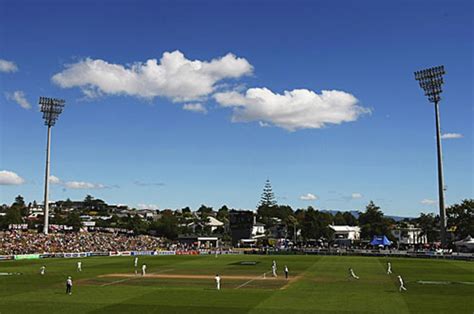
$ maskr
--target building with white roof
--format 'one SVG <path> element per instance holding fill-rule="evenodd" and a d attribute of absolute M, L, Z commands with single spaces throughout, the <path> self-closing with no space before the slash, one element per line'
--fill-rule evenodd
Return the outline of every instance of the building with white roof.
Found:
<path fill-rule="evenodd" d="M 349 242 L 360 240 L 360 231 L 361 233 L 360 227 L 356 226 L 340 225 L 329 225 L 329 226 L 333 231 L 333 240 L 341 242 Z"/>

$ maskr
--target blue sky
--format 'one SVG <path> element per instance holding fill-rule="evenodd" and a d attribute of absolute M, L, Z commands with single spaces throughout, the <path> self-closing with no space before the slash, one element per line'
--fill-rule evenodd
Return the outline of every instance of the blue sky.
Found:
<path fill-rule="evenodd" d="M 176 208 L 204 204 L 218 208 L 224 204 L 234 208 L 255 209 L 266 179 L 270 179 L 279 203 L 291 205 L 294 209 L 311 206 L 323 209 L 362 210 L 371 199 L 388 214 L 414 216 L 422 212 L 437 212 L 437 190 L 434 111 L 412 75 L 415 70 L 443 64 L 447 71 L 441 105 L 442 134 L 451 134 L 443 143 L 447 204 L 473 197 L 473 24 L 473 4 L 469 1 L 114 1 L 0 1 L 0 203 L 11 203 L 19 193 L 28 201 L 43 199 L 46 132 L 37 104 L 39 96 L 63 98 L 67 104 L 52 133 L 51 199 L 83 199 L 87 193 L 111 203 L 141 207 Z"/>

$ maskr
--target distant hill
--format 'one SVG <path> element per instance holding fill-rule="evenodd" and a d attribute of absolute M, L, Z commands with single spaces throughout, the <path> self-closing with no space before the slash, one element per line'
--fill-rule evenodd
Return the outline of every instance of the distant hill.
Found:
<path fill-rule="evenodd" d="M 405 219 L 413 219 L 413 217 L 405 217 L 399 216 L 385 215 L 385 217 L 391 218 L 397 222 L 401 221 Z M 327 212 L 333 215 L 334 215 L 339 212 L 343 213 L 348 211 L 334 210 L 322 210 L 323 212 Z M 352 215 L 358 219 L 359 217 L 359 212 L 354 210 L 353 211 L 349 211 Z"/>

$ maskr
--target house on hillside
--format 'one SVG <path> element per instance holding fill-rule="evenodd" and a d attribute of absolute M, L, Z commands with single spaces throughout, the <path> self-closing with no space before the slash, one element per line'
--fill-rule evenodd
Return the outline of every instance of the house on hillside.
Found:
<path fill-rule="evenodd" d="M 134 211 L 137 213 L 135 214 L 139 215 L 139 217 L 145 220 L 149 220 L 149 221 L 153 220 L 157 220 L 157 215 L 158 217 L 157 210 L 149 209 L 138 209 Z"/>
<path fill-rule="evenodd" d="M 206 226 L 208 226 L 211 228 L 211 232 L 213 232 L 219 228 L 222 227 L 224 227 L 224 223 L 215 218 L 211 216 L 209 216 L 208 218 L 207 216 L 208 222 L 207 221 Z"/>
<path fill-rule="evenodd" d="M 44 213 L 44 211 L 43 206 L 37 205 L 39 206 L 29 208 L 29 212 L 28 219 L 34 219 L 38 217 L 38 216 L 42 216 Z"/>
<path fill-rule="evenodd" d="M 212 233 L 214 233 L 217 229 L 222 228 L 224 227 L 224 223 L 220 221 L 212 216 L 209 216 L 199 221 L 194 221 L 186 225 L 189 229 L 190 228 L 195 234 L 196 230 L 202 229 L 203 230 L 207 229 Z M 200 217 L 196 213 L 196 218 Z"/>
<path fill-rule="evenodd" d="M 254 215 L 254 223 L 253 221 L 251 236 L 254 237 L 262 235 L 266 234 L 265 233 L 265 224 L 261 223 L 256 221 L 256 217 Z"/>

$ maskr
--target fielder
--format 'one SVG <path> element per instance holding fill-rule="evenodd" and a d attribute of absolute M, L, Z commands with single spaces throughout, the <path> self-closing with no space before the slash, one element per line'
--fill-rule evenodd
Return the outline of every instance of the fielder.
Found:
<path fill-rule="evenodd" d="M 358 280 L 359 278 L 354 272 L 352 268 L 349 268 L 349 274 L 350 278 L 353 278 Z"/>
<path fill-rule="evenodd" d="M 77 263 L 77 270 L 78 272 L 82 272 L 82 263 L 83 262 L 79 261 Z"/>
<path fill-rule="evenodd" d="M 405 291 L 407 290 L 404 285 L 404 282 L 401 276 L 399 275 L 398 274 L 398 279 L 400 284 L 399 291 L 400 293 L 403 289 Z"/>
<path fill-rule="evenodd" d="M 145 276 L 146 274 L 146 268 L 147 268 L 146 264 L 143 264 L 142 267 L 142 276 Z"/>
<path fill-rule="evenodd" d="M 71 295 L 72 293 L 72 285 L 73 285 L 71 276 L 69 276 L 66 281 L 66 294 Z"/>
<path fill-rule="evenodd" d="M 44 264 L 43 266 L 41 266 L 40 270 L 40 274 L 43 275 L 45 274 L 45 270 L 46 268 Z"/>
<path fill-rule="evenodd" d="M 220 290 L 220 283 L 221 279 L 219 275 L 220 274 L 216 274 L 215 278 L 216 284 L 216 289 L 219 290 Z"/>
<path fill-rule="evenodd" d="M 289 271 L 287 265 L 285 265 L 284 269 L 285 275 L 285 279 L 288 280 Z"/>
<path fill-rule="evenodd" d="M 387 264 L 387 272 L 388 276 L 390 274 L 392 274 L 391 265 L 391 264 L 389 261 Z"/>
<path fill-rule="evenodd" d="M 138 275 L 138 257 L 135 257 L 134 262 L 134 269 L 135 275 Z"/>

